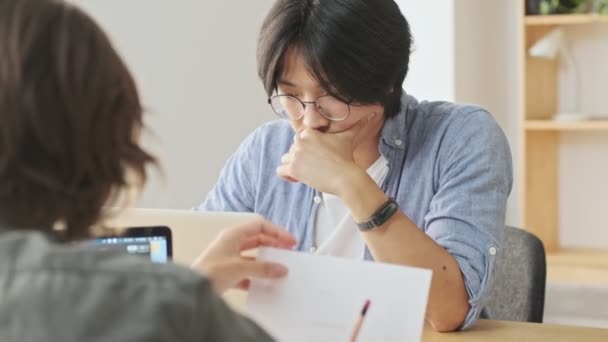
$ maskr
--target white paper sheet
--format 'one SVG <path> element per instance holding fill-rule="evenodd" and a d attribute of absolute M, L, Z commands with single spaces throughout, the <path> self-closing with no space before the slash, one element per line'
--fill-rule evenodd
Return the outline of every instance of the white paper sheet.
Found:
<path fill-rule="evenodd" d="M 279 262 L 289 267 L 289 276 L 280 280 L 266 280 L 254 279 L 248 295 L 246 312 L 281 342 L 335 342 L 348 341 L 365 300 L 369 299 L 371 304 L 363 322 L 357 342 L 374 341 L 420 341 L 431 279 L 431 271 L 422 269 L 322 256 L 318 256 L 269 248 L 260 248 L 257 259 Z"/>

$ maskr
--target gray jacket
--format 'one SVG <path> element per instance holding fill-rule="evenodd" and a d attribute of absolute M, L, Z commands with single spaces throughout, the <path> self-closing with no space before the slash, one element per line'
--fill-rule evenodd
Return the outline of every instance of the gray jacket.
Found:
<path fill-rule="evenodd" d="M 0 342 L 23 341 L 59 341 L 63 342 L 108 341 L 272 341 L 270 337 L 252 322 L 230 310 L 224 302 L 214 294 L 208 281 L 187 269 L 172 265 L 153 264 L 141 258 L 94 251 L 83 245 L 63 245 L 51 242 L 40 232 L 4 231 L 0 232 Z"/>

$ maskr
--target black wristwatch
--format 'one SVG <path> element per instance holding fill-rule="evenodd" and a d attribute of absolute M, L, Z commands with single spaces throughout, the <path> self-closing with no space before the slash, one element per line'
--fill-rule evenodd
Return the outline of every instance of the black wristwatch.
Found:
<path fill-rule="evenodd" d="M 358 223 L 357 224 L 360 230 L 365 232 L 373 229 L 382 225 L 388 221 L 399 209 L 398 205 L 394 199 L 391 198 L 381 206 L 367 221 Z"/>

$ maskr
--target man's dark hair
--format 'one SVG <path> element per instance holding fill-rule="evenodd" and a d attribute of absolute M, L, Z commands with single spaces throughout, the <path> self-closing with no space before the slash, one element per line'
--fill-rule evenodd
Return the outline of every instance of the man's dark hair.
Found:
<path fill-rule="evenodd" d="M 61 223 L 65 240 L 89 237 L 90 228 L 103 216 L 102 207 L 112 201 L 120 189 L 130 185 L 132 178 L 145 181 L 145 166 L 155 160 L 137 144 L 143 127 L 142 108 L 134 81 L 124 64 L 105 35 L 92 19 L 76 8 L 60 0 L 1 0 L 0 5 L 0 224 L 10 229 L 33 229 L 51 232 Z"/>
<path fill-rule="evenodd" d="M 354 101 L 366 104 L 380 103 L 385 106 L 387 116 L 395 115 L 400 109 L 400 99 L 403 91 L 402 85 L 407 74 L 412 43 L 412 38 L 408 23 L 393 0 L 277 0 L 263 23 L 258 43 L 258 73 L 269 96 L 277 89 L 277 78 L 281 75 L 284 56 L 288 48 L 296 48 L 305 60 L 313 76 L 328 93 L 344 101 Z"/>

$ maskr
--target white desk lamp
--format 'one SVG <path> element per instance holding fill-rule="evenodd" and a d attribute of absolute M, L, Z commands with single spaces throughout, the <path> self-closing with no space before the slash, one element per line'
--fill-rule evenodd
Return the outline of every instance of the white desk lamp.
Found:
<path fill-rule="evenodd" d="M 591 119 L 590 115 L 580 112 L 580 88 L 579 73 L 574 58 L 568 49 L 567 49 L 563 30 L 559 28 L 553 30 L 536 42 L 529 50 L 529 55 L 533 57 L 554 60 L 561 54 L 566 60 L 572 72 L 571 72 L 574 79 L 574 106 L 573 110 L 569 112 L 563 112 L 555 114 L 553 119 L 557 121 L 574 121 Z"/>

